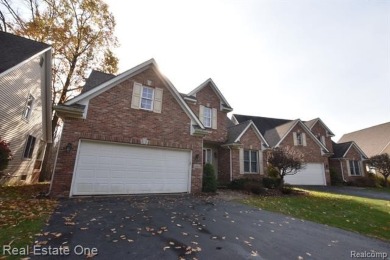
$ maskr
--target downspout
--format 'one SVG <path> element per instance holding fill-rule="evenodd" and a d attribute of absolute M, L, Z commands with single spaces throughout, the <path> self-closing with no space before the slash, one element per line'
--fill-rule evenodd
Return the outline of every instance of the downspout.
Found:
<path fill-rule="evenodd" d="M 48 196 L 49 196 L 52 190 L 53 181 L 55 176 L 55 172 L 58 156 L 61 145 L 62 133 L 61 134 L 58 142 L 58 146 L 55 158 L 53 169 L 52 178 L 51 178 L 49 190 L 47 194 L 45 195 Z M 54 140 L 53 141 L 54 143 Z"/>
<path fill-rule="evenodd" d="M 230 147 L 231 146 L 228 146 L 230 154 L 230 183 L 233 179 L 232 172 L 232 151 Z"/>
<path fill-rule="evenodd" d="M 342 176 L 343 182 L 347 182 L 346 181 L 344 177 L 344 174 L 342 162 L 342 159 L 338 159 L 340 163 L 340 165 Z"/>

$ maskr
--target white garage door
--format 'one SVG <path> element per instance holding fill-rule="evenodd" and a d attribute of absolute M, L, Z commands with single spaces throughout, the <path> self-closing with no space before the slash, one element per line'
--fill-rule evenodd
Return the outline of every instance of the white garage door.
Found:
<path fill-rule="evenodd" d="M 326 185 L 326 182 L 324 169 L 324 165 L 320 163 L 308 163 L 304 168 L 294 175 L 289 175 L 285 176 L 285 183 L 291 184 L 294 185 Z"/>
<path fill-rule="evenodd" d="M 99 142 L 81 141 L 78 153 L 72 182 L 71 195 L 94 195 L 117 194 L 169 193 L 189 192 L 190 188 L 190 151 L 161 149 L 148 147 L 131 146 L 123 144 L 118 144 Z"/>

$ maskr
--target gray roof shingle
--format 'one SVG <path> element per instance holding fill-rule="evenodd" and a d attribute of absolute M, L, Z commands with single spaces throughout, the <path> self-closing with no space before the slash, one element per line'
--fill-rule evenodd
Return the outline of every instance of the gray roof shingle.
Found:
<path fill-rule="evenodd" d="M 91 73 L 87 79 L 85 84 L 82 90 L 82 93 L 86 92 L 103 83 L 117 76 L 114 76 L 116 75 L 105 73 L 100 71 L 94 70 L 93 69 Z"/>
<path fill-rule="evenodd" d="M 33 56 L 38 53 L 50 47 L 50 45 L 32 40 L 22 37 L 0 31 L 0 73 L 1 73 L 11 68 Z"/>
<path fill-rule="evenodd" d="M 386 147 L 390 145 L 390 122 L 374 126 L 353 132 L 344 134 L 338 142 L 340 143 L 353 141 L 363 150 L 365 154 L 369 157 L 380 154 Z"/>
<path fill-rule="evenodd" d="M 226 143 L 229 144 L 235 143 L 236 140 L 246 128 L 251 122 L 249 119 L 248 121 L 242 122 L 237 125 L 232 126 L 228 128 L 228 139 Z"/>

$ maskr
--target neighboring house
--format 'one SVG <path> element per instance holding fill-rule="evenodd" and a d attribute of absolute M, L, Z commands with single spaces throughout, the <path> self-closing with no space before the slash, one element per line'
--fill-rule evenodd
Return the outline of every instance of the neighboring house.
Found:
<path fill-rule="evenodd" d="M 366 155 L 355 142 L 351 141 L 352 142 L 338 143 L 333 143 L 333 147 L 334 155 L 330 159 L 330 168 L 345 182 L 353 182 L 366 176 L 366 169 L 364 161 L 369 158 Z"/>
<path fill-rule="evenodd" d="M 46 144 L 52 142 L 51 117 L 52 117 L 51 100 L 52 96 L 51 91 L 51 47 L 48 45 L 0 31 L 0 137 L 10 144 L 10 148 L 13 154 L 13 158 L 9 163 L 7 169 L 3 171 L 4 177 L 2 182 L 10 184 L 19 183 L 30 183 L 38 180 L 41 164 L 44 154 Z"/>
<path fill-rule="evenodd" d="M 269 146 L 251 120 L 235 126 L 226 115 L 233 110 L 214 82 L 210 78 L 188 94 L 179 93 L 169 80 L 161 74 L 153 58 L 117 76 L 93 71 L 86 83 L 85 88 L 80 95 L 55 108 L 58 115 L 64 120 L 64 124 L 56 166 L 51 189 L 52 194 L 70 196 L 80 195 L 200 192 L 202 188 L 203 165 L 208 162 L 214 166 L 220 183 L 229 182 L 234 178 L 247 177 L 259 178 L 264 171 L 263 150 Z"/>
<path fill-rule="evenodd" d="M 329 157 L 333 154 L 333 150 L 331 138 L 334 134 L 323 122 L 319 117 L 309 121 L 303 121 L 299 119 L 292 120 L 233 114 L 232 119 L 233 123 L 238 124 L 251 120 L 264 138 L 270 148 L 288 146 L 294 147 L 303 153 L 305 162 L 305 168 L 300 170 L 296 175 L 288 175 L 284 178 L 286 183 L 298 185 L 330 185 L 329 161 Z"/>
<path fill-rule="evenodd" d="M 356 131 L 350 133 L 344 134 L 338 142 L 339 143 L 349 142 L 353 141 L 359 146 L 366 156 L 370 157 L 384 153 L 390 154 L 390 122 L 382 124 Z"/>

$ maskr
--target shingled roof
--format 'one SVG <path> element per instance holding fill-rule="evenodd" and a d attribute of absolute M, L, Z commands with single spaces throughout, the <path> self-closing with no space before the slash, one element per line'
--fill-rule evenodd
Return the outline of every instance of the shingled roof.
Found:
<path fill-rule="evenodd" d="M 0 31 L 0 74 L 8 70 L 37 54 L 43 51 L 51 47 L 44 43 L 39 42 L 35 41 L 22 37 Z"/>
<path fill-rule="evenodd" d="M 386 150 L 390 145 L 390 122 L 374 126 L 353 132 L 344 134 L 338 142 L 339 143 L 354 141 L 363 151 L 369 157 L 380 154 Z"/>
<path fill-rule="evenodd" d="M 354 146 L 359 153 L 361 153 L 362 157 L 367 159 L 368 158 L 367 156 L 356 143 L 352 141 L 348 142 L 340 143 L 336 143 L 332 141 L 333 151 L 334 154 L 333 154 L 332 158 L 339 159 L 344 158 L 347 152 L 351 147 L 352 146 Z"/>
<path fill-rule="evenodd" d="M 94 70 L 93 69 L 91 73 L 87 79 L 85 84 L 82 90 L 82 93 L 86 92 L 103 83 L 117 76 L 114 76 L 116 75 L 105 73 L 100 71 Z"/>

